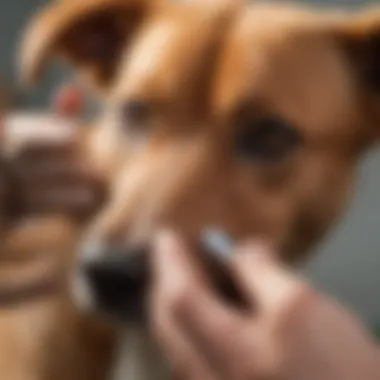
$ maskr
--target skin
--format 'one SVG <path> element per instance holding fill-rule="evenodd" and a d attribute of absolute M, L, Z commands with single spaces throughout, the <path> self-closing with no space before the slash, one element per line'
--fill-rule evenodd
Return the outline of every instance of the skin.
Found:
<path fill-rule="evenodd" d="M 378 59 L 376 38 L 379 34 L 379 13 L 336 17 L 276 5 L 264 6 L 254 2 L 225 11 L 223 2 L 209 2 L 210 7 L 201 2 L 171 2 L 156 8 L 153 1 L 94 1 L 84 2 L 54 2 L 35 18 L 28 32 L 21 61 L 22 73 L 27 77 L 36 77 L 51 58 L 65 57 L 104 97 L 106 111 L 86 143 L 87 153 L 110 183 L 110 199 L 91 225 L 85 239 L 89 246 L 105 247 L 104 256 L 114 247 L 126 252 L 136 243 L 147 241 L 162 226 L 174 226 L 190 240 L 198 237 L 205 225 L 218 225 L 240 241 L 252 236 L 272 241 L 285 262 L 297 262 L 305 257 L 309 247 L 319 240 L 344 209 L 357 162 L 368 147 L 378 140 Z M 241 127 L 249 127 L 264 115 L 282 119 L 300 135 L 302 143 L 273 165 L 250 158 L 240 160 L 234 141 Z M 152 112 L 142 121 L 124 114 L 125 106 L 141 98 Z M 256 270 L 249 265 L 251 277 Z"/>
<path fill-rule="evenodd" d="M 92 213 L 95 206 L 99 201 L 100 189 L 101 184 L 76 150 L 77 139 L 81 129 L 76 126 L 72 126 L 71 133 L 63 134 L 60 140 L 55 139 L 53 134 L 46 134 L 42 133 L 36 137 L 35 132 L 31 132 L 32 136 L 22 136 L 14 143 L 16 152 L 14 157 L 1 165 L 11 165 L 12 176 L 16 183 L 12 183 L 8 177 L 5 169 L 1 170 L 0 187 L 0 207 L 7 210 L 9 219 L 41 213 L 65 213 L 76 218 L 81 219 Z M 77 117 L 82 107 L 82 101 L 80 93 L 72 84 L 62 86 L 56 93 L 52 106 L 54 112 L 64 118 L 70 118 Z M 9 147 L 10 143 L 5 135 L 0 143 L 5 147 Z M 87 197 L 78 197 L 77 194 L 88 189 Z M 55 164 L 51 167 L 42 164 L 48 160 Z M 16 192 L 18 195 L 17 199 L 9 195 Z M 66 194 L 65 190 L 72 190 Z M 22 189 L 28 189 L 25 193 Z M 33 138 L 32 142 L 27 139 Z M 12 138 L 11 131 L 9 136 Z"/>
<path fill-rule="evenodd" d="M 346 310 L 332 301 L 316 293 L 301 279 L 289 274 L 272 256 L 270 249 L 260 244 L 251 244 L 238 249 L 231 266 L 242 291 L 256 305 L 252 311 L 242 313 L 223 303 L 212 290 L 191 253 L 175 235 L 165 232 L 158 236 L 154 258 L 155 282 L 152 303 L 153 329 L 166 354 L 175 374 L 184 379 L 217 379 L 221 378 L 236 379 L 327 379 L 356 379 L 366 374 L 366 379 L 376 379 L 375 348 L 364 330 Z M 66 87 L 58 94 L 55 107 L 66 115 L 75 112 L 76 94 L 71 87 Z M 54 205 L 69 209 L 75 200 L 62 199 L 62 203 Z M 337 343 L 346 348 L 343 352 L 335 349 Z M 30 207 L 35 207 L 30 199 Z M 35 182 L 25 184 L 33 186 Z"/>
<path fill-rule="evenodd" d="M 231 263 L 231 268 L 243 294 L 248 301 L 249 308 L 243 311 L 226 304 L 212 289 L 194 258 L 178 236 L 167 230 L 157 235 L 153 260 L 155 279 L 151 301 L 152 328 L 165 353 L 174 373 L 181 379 L 200 379 L 205 380 L 218 379 L 241 380 L 245 379 L 298 380 L 349 380 L 359 379 L 374 380 L 379 378 L 380 370 L 375 344 L 355 318 L 342 306 L 312 289 L 304 280 L 289 272 L 275 257 L 270 247 L 260 242 L 251 242 L 237 248 Z"/>
<path fill-rule="evenodd" d="M 0 377 L 11 380 L 57 380 L 61 379 L 84 380 L 103 380 L 108 372 L 114 346 L 113 335 L 108 325 L 94 316 L 79 312 L 67 295 L 67 271 L 71 268 L 74 252 L 73 241 L 77 235 L 77 230 L 89 217 L 98 203 L 99 188 L 95 176 L 87 170 L 80 155 L 76 154 L 76 137 L 82 130 L 76 125 L 70 138 L 60 140 L 59 145 L 49 140 L 53 133 L 39 134 L 33 129 L 30 135 L 22 135 L 15 155 L 10 163 L 15 170 L 12 175 L 17 175 L 18 183 L 9 182 L 5 170 L 0 170 L 0 182 L 4 188 L 10 188 L 20 196 L 12 201 L 15 208 L 9 208 L 9 193 L 3 191 L 0 212 L 3 222 L 0 239 L 1 245 L 0 270 Z M 79 116 L 83 98 L 80 90 L 71 84 L 65 84 L 56 92 L 51 111 L 65 118 L 74 118 Z M 45 291 L 34 293 L 29 290 L 42 285 Z M 77 197 L 78 192 L 85 192 L 89 197 Z M 55 162 L 53 166 L 46 168 L 45 162 Z M 9 147 L 9 142 L 4 140 L 2 147 Z M 22 223 L 35 215 L 31 223 Z M 66 221 L 65 215 L 70 216 L 70 223 Z M 75 195 L 68 197 L 66 190 Z M 59 129 L 59 124 L 50 127 Z"/>

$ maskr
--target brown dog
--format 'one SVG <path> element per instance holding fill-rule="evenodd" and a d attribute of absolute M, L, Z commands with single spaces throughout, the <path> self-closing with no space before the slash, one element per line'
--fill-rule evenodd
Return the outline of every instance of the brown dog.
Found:
<path fill-rule="evenodd" d="M 93 294 L 92 303 L 98 304 L 100 296 L 113 296 L 112 287 L 86 269 L 104 267 L 107 255 L 118 252 L 125 256 L 140 244 L 147 244 L 153 233 L 162 226 L 173 226 L 191 241 L 196 240 L 204 228 L 210 226 L 221 227 L 237 239 L 255 237 L 270 240 L 289 263 L 303 258 L 311 244 L 319 240 L 344 207 L 357 162 L 363 152 L 378 139 L 380 80 L 380 14 L 374 10 L 358 15 L 319 12 L 291 6 L 219 1 L 166 2 L 143 0 L 89 0 L 74 2 L 66 0 L 51 4 L 35 18 L 27 32 L 21 55 L 21 69 L 24 79 L 36 79 L 47 60 L 53 56 L 67 59 L 105 99 L 106 110 L 99 125 L 84 138 L 86 150 L 110 184 L 111 198 L 87 232 L 84 258 L 85 274 Z M 123 309 L 126 305 L 112 303 L 111 308 Z"/>

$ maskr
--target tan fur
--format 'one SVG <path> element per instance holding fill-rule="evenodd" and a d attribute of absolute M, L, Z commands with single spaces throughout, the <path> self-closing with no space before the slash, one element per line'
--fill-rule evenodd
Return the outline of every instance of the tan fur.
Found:
<path fill-rule="evenodd" d="M 372 12 L 365 16 L 321 13 L 291 6 L 252 4 L 217 1 L 194 1 L 170 3 L 136 0 L 98 0 L 75 2 L 66 0 L 51 4 L 34 19 L 27 31 L 20 59 L 22 77 L 35 80 L 46 61 L 52 56 L 64 56 L 100 90 L 107 104 L 106 113 L 98 120 L 97 127 L 85 139 L 84 147 L 110 184 L 111 194 L 109 202 L 90 227 L 87 238 L 112 244 L 127 245 L 134 241 L 146 240 L 158 227 L 172 225 L 190 239 L 196 237 L 204 226 L 215 225 L 222 227 L 240 239 L 252 236 L 271 240 L 289 262 L 304 257 L 307 249 L 320 238 L 343 210 L 356 164 L 362 152 L 378 135 L 378 94 L 362 77 L 362 52 L 370 61 L 373 52 L 365 49 L 368 35 L 380 35 L 380 14 Z M 237 129 L 235 111 L 245 104 L 251 104 L 252 115 L 278 115 L 297 129 L 304 140 L 300 148 L 277 165 L 241 163 L 232 152 L 232 141 Z M 32 347 L 23 358 L 25 334 L 18 339 L 8 326 L 19 323 L 14 319 L 0 323 L 7 333 L 1 335 L 4 346 L 15 345 L 13 358 L 18 356 L 17 366 L 24 362 L 32 365 L 23 379 L 45 379 L 36 364 L 44 366 L 56 351 L 33 346 L 46 332 L 40 332 L 30 340 Z M 66 378 L 74 378 L 66 372 L 81 373 L 78 362 L 64 362 L 74 352 L 86 355 L 92 364 L 108 358 L 103 352 L 86 353 L 87 347 L 70 343 L 79 339 L 75 331 L 59 327 L 57 336 L 50 331 L 51 347 L 63 345 L 63 355 L 56 355 L 55 368 L 62 366 Z M 126 125 L 117 113 L 126 102 L 134 99 L 145 100 L 155 107 L 142 126 Z M 108 42 L 109 59 L 89 58 L 82 53 L 96 25 Z M 67 313 L 49 314 L 50 305 L 38 318 L 62 325 L 67 324 Z M 98 15 L 108 15 L 99 25 Z M 12 358 L 6 364 L 15 364 Z"/>

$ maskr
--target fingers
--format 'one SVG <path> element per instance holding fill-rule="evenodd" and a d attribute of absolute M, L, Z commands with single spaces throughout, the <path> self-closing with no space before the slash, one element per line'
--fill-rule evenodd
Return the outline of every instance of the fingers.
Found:
<path fill-rule="evenodd" d="M 7 203 L 12 203 L 12 216 L 19 216 L 20 214 L 61 212 L 80 217 L 87 217 L 101 204 L 105 196 L 104 186 L 96 176 L 94 168 L 86 166 L 85 159 L 78 148 L 78 127 L 70 118 L 78 114 L 83 107 L 83 97 L 79 88 L 72 84 L 66 84 L 59 89 L 54 100 L 54 106 L 59 116 L 35 116 L 27 114 L 15 114 L 7 118 L 7 140 L 5 150 L 8 161 L 7 166 L 11 174 L 10 178 L 12 190 Z"/>
<path fill-rule="evenodd" d="M 38 190 L 34 190 L 25 194 L 23 201 L 24 205 L 23 210 L 26 214 L 50 213 L 59 213 L 68 214 L 79 217 L 84 217 L 96 210 L 100 202 L 98 195 L 91 190 L 88 186 L 84 186 L 80 184 L 69 184 L 65 185 L 55 185 L 47 189 Z"/>
<path fill-rule="evenodd" d="M 166 308 L 166 305 L 161 303 L 160 297 L 153 297 L 152 308 L 152 331 L 156 337 L 157 341 L 164 350 L 164 355 L 167 360 L 172 377 L 176 379 L 187 380 L 214 380 L 218 379 L 207 364 L 199 351 L 193 346 L 188 338 L 184 335 L 182 330 L 178 326 L 176 322 L 172 317 L 169 309 Z"/>
<path fill-rule="evenodd" d="M 302 280 L 289 272 L 273 259 L 267 246 L 251 244 L 238 249 L 233 260 L 232 269 L 241 288 L 259 308 L 248 315 L 242 316 L 221 303 L 208 285 L 193 259 L 194 254 L 186 249 L 181 242 L 170 234 L 160 235 L 153 257 L 156 281 L 154 291 L 153 314 L 158 337 L 166 348 L 169 356 L 180 370 L 192 374 L 189 378 L 202 378 L 202 373 L 210 368 L 217 374 L 217 378 L 234 379 L 279 378 L 279 373 L 285 378 L 306 378 L 312 373 L 321 378 L 360 378 L 361 373 L 366 378 L 374 378 L 375 363 L 373 346 L 368 338 L 347 312 L 330 301 L 312 292 Z M 195 365 L 196 371 L 186 366 L 186 360 Z M 357 363 L 355 367 L 345 368 L 349 362 Z"/>
<path fill-rule="evenodd" d="M 194 283 L 194 287 L 201 285 L 205 285 L 205 278 L 194 255 L 189 255 L 188 249 L 181 240 L 180 238 L 170 231 L 161 231 L 155 238 L 154 253 L 152 257 L 153 261 L 154 274 L 159 286 L 165 288 L 165 290 L 173 289 L 173 284 L 181 286 Z"/>
<path fill-rule="evenodd" d="M 41 143 L 28 145 L 11 161 L 11 168 L 14 179 L 14 185 L 16 191 L 20 210 L 24 213 L 30 214 L 37 213 L 67 213 L 75 217 L 86 218 L 98 209 L 105 199 L 106 195 L 106 188 L 100 177 L 97 176 L 96 171 L 80 154 L 71 142 L 60 142 L 59 144 Z"/>
<path fill-rule="evenodd" d="M 100 176 L 96 174 L 96 170 L 89 164 L 83 160 L 75 157 L 74 156 L 60 156 L 46 157 L 44 161 L 30 159 L 29 162 L 25 162 L 17 160 L 12 163 L 12 168 L 15 179 L 16 177 L 21 183 L 40 184 L 43 186 L 53 183 L 59 184 L 64 183 L 88 182 L 100 180 Z"/>
<path fill-rule="evenodd" d="M 15 156 L 15 159 L 20 166 L 25 163 L 26 164 L 31 161 L 42 164 L 48 161 L 57 160 L 57 159 L 62 160 L 63 157 L 71 158 L 74 153 L 76 149 L 75 144 L 75 139 L 71 138 L 63 141 L 47 141 L 31 142 L 17 152 Z"/>
<path fill-rule="evenodd" d="M 45 172 L 40 170 L 33 174 L 33 168 L 29 176 L 19 176 L 14 184 L 14 195 L 23 213 L 27 214 L 50 213 L 62 213 L 72 215 L 76 217 L 88 217 L 98 209 L 103 203 L 106 197 L 106 189 L 103 183 L 88 172 L 79 167 L 67 167 L 63 166 L 58 168 L 52 173 Z"/>
<path fill-rule="evenodd" d="M 283 265 L 276 260 L 275 256 L 270 247 L 260 243 L 252 243 L 238 248 L 234 255 L 232 270 L 234 271 L 236 280 L 243 291 L 256 307 L 255 311 L 258 317 L 274 319 L 284 314 L 302 299 L 311 295 L 311 291 L 305 282 L 295 274 L 286 269 Z"/>
<path fill-rule="evenodd" d="M 55 173 L 50 175 L 40 172 L 40 176 L 31 177 L 20 182 L 23 186 L 28 186 L 30 190 L 25 192 L 21 192 L 21 201 L 23 204 L 24 212 L 31 214 L 36 213 L 51 213 L 60 212 L 82 218 L 87 217 L 96 212 L 106 199 L 106 188 L 103 183 L 92 175 L 92 174 L 74 166 L 70 169 L 63 167 Z"/>
<path fill-rule="evenodd" d="M 189 252 L 182 242 L 173 234 L 169 232 L 162 232 L 156 239 L 155 250 L 153 256 L 153 264 L 156 290 L 162 298 L 162 301 L 169 304 L 175 315 L 181 319 L 187 319 L 196 322 L 199 318 L 204 325 L 210 325 L 213 329 L 215 326 L 214 315 L 218 316 L 220 320 L 232 322 L 233 318 L 233 312 L 225 311 L 223 305 L 217 301 L 206 279 L 204 274 L 196 260 L 193 252 Z"/>
<path fill-rule="evenodd" d="M 213 293 L 194 259 L 194 255 L 188 252 L 181 242 L 171 233 L 164 232 L 157 238 L 153 259 L 154 276 L 156 280 L 154 289 L 155 307 L 153 314 L 158 318 L 162 310 L 168 310 L 173 319 L 172 324 L 185 333 L 187 342 L 191 342 L 208 362 L 211 367 L 220 370 L 226 369 L 225 360 L 231 353 L 230 349 L 234 341 L 239 339 L 243 334 L 243 324 L 238 314 L 221 303 Z M 174 336 L 179 334 L 171 332 Z"/>

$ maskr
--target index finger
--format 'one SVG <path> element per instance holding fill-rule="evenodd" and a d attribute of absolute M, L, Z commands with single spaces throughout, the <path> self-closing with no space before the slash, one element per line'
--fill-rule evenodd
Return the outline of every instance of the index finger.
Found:
<path fill-rule="evenodd" d="M 244 324 L 240 315 L 234 310 L 223 303 L 212 290 L 200 269 L 194 261 L 194 254 L 188 251 L 184 245 L 171 233 L 165 233 L 160 236 L 155 250 L 153 261 L 156 279 L 154 292 L 156 296 L 154 302 L 158 309 L 166 308 L 172 317 L 182 330 L 184 334 L 203 355 L 217 368 L 224 367 L 224 363 L 227 357 L 231 355 L 232 342 L 242 336 Z"/>

